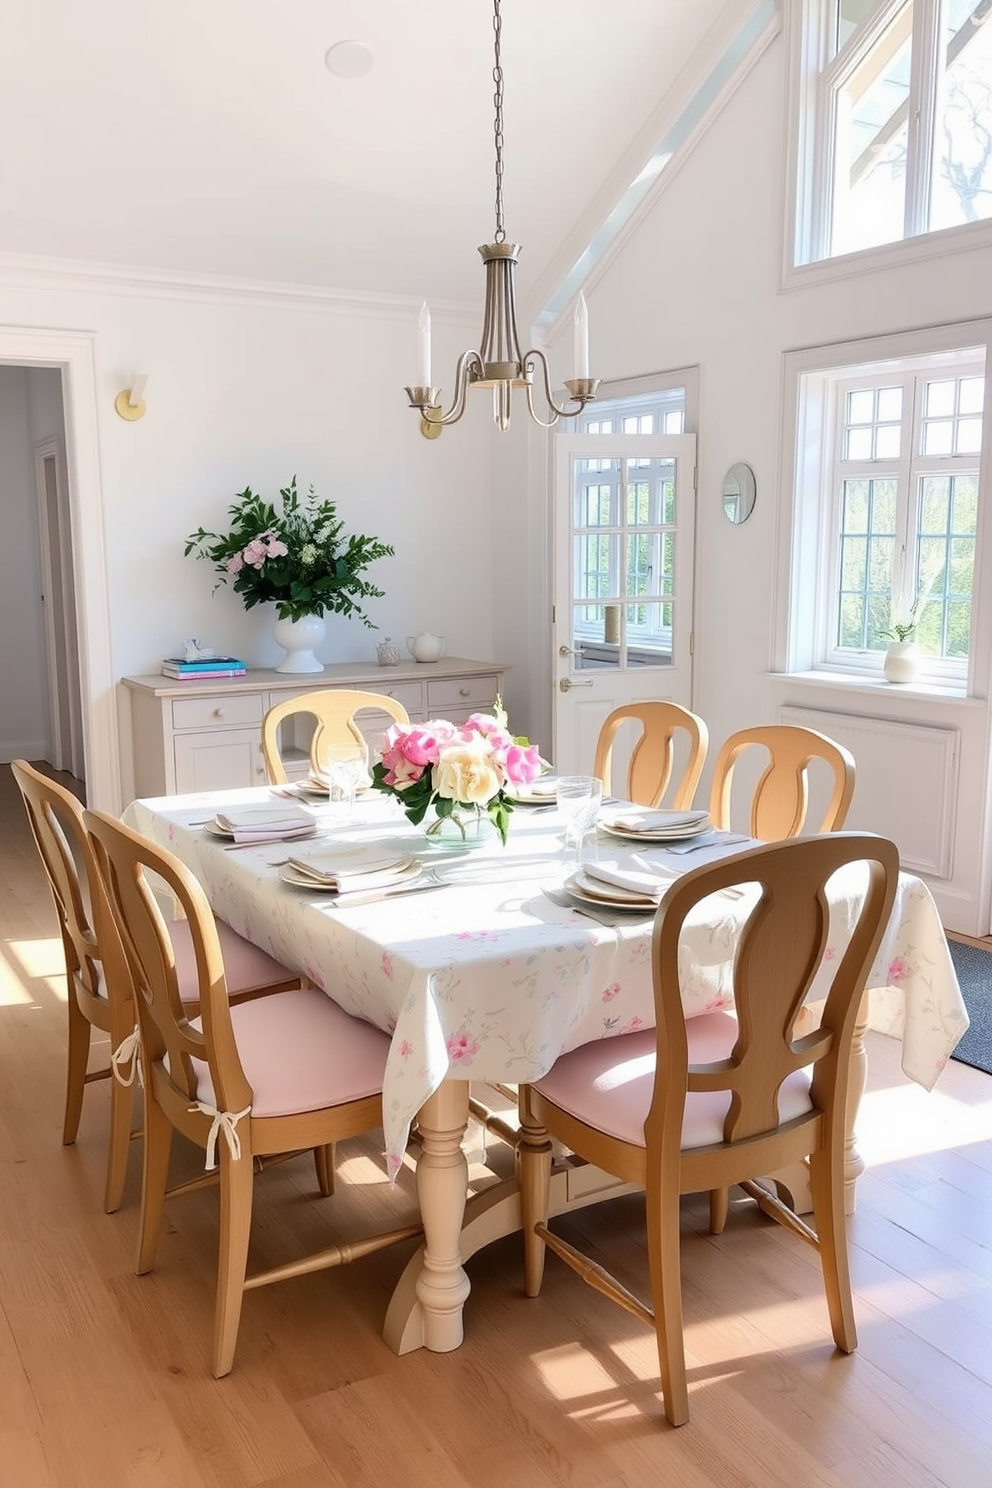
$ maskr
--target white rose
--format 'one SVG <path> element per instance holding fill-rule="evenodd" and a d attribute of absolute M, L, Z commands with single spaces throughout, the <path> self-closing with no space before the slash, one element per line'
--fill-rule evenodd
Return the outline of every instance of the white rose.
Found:
<path fill-rule="evenodd" d="M 433 770 L 433 786 L 440 796 L 463 803 L 485 805 L 498 793 L 503 780 L 494 764 L 486 740 L 480 737 L 470 742 L 460 742 L 442 749 L 438 763 Z"/>

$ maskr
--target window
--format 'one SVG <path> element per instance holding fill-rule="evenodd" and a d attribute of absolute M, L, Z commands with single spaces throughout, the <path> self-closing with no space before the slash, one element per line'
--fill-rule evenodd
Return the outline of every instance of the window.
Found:
<path fill-rule="evenodd" d="M 791 578 L 790 668 L 878 675 L 894 625 L 914 623 L 926 678 L 958 687 L 966 681 L 973 649 L 980 527 L 981 457 L 986 408 L 985 344 L 868 361 L 797 369 L 796 486 Z M 812 363 L 815 352 L 792 355 Z"/>
<path fill-rule="evenodd" d="M 826 0 L 805 0 L 805 29 L 799 49 L 802 70 L 799 156 L 806 166 L 801 172 L 795 262 L 808 263 L 992 218 L 992 0 Z"/>
<path fill-rule="evenodd" d="M 639 600 L 624 607 L 628 665 L 670 664 L 672 656 L 672 601 L 664 597 L 674 595 L 676 562 L 675 466 L 671 460 L 655 458 L 619 459 L 613 457 L 583 459 L 576 480 L 576 595 L 590 602 L 575 609 L 574 632 L 594 666 L 611 664 L 612 652 L 601 658 L 593 654 L 605 635 L 607 648 L 619 643 L 621 596 Z M 648 392 L 596 399 L 575 421 L 576 432 L 597 435 L 677 435 L 686 432 L 686 387 L 677 385 Z"/>

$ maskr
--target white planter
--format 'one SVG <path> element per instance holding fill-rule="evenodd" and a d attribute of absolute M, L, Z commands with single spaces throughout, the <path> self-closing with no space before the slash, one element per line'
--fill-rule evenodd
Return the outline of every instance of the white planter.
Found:
<path fill-rule="evenodd" d="M 911 640 L 889 642 L 883 666 L 885 678 L 891 683 L 907 683 L 915 680 L 919 671 L 919 653 L 916 643 Z"/>
<path fill-rule="evenodd" d="M 295 620 L 277 618 L 273 623 L 272 634 L 276 643 L 289 653 L 274 669 L 282 673 L 318 673 L 324 671 L 324 664 L 314 655 L 314 648 L 323 641 L 326 631 L 325 618 L 314 615 Z"/>

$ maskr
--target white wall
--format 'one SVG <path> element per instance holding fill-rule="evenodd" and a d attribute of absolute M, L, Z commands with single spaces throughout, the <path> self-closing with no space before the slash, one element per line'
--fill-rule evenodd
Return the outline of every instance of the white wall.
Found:
<path fill-rule="evenodd" d="M 989 315 L 992 302 L 987 252 L 966 252 L 784 292 L 780 287 L 784 170 L 786 47 L 780 37 L 767 51 L 603 276 L 588 289 L 592 368 L 603 379 L 616 380 L 660 369 L 699 364 L 700 374 L 694 706 L 707 720 L 715 744 L 735 729 L 776 719 L 778 707 L 792 704 L 962 730 L 952 875 L 930 883 L 949 927 L 985 934 L 989 926 L 988 866 L 986 861 L 989 717 L 987 703 L 900 697 L 897 689 L 835 694 L 770 676 L 779 504 L 790 500 L 790 472 L 779 470 L 782 419 L 794 414 L 782 406 L 782 355 L 788 349 Z M 722 516 L 720 494 L 724 472 L 736 460 L 748 461 L 757 476 L 758 498 L 751 521 L 734 528 Z M 851 825 L 872 826 L 871 795 L 877 788 L 909 813 L 924 782 L 901 776 L 898 758 L 885 780 L 860 780 Z M 505 480 L 520 525 L 536 533 L 546 502 L 545 476 L 533 462 L 529 478 L 519 449 L 515 480 Z M 510 629 L 507 661 L 522 662 L 525 644 Z M 544 687 L 535 683 L 533 695 L 550 699 L 550 666 L 545 646 Z M 533 604 L 541 590 L 541 563 L 535 563 L 528 590 Z"/>
<path fill-rule="evenodd" d="M 43 434 L 33 434 L 29 416 L 29 379 L 39 375 L 18 367 L 0 365 L 0 522 L 3 536 L 0 542 L 0 760 L 6 761 L 23 756 L 32 759 L 45 758 L 49 729 L 45 639 L 33 442 Z"/>
<path fill-rule="evenodd" d="M 336 501 L 347 527 L 395 544 L 396 558 L 379 561 L 368 574 L 387 594 L 367 605 L 377 630 L 331 615 L 323 660 L 373 658 L 375 642 L 387 633 L 400 640 L 425 628 L 447 635 L 449 653 L 488 659 L 492 656 L 492 559 L 489 541 L 489 424 L 473 414 L 437 441 L 424 441 L 402 390 L 415 365 L 417 308 L 239 291 L 156 288 L 134 282 L 45 273 L 40 270 L 0 273 L 0 325 L 94 332 L 113 675 L 152 673 L 187 635 L 261 665 L 272 665 L 282 654 L 269 637 L 271 618 L 261 607 L 246 614 L 237 595 L 215 587 L 210 566 L 183 556 L 184 538 L 197 526 L 224 530 L 228 503 L 247 485 L 272 498 L 291 477 Z M 470 328 L 442 310 L 434 316 L 438 379 L 449 379 Z M 114 412 L 114 399 L 136 369 L 149 373 L 144 420 L 126 423 Z"/>

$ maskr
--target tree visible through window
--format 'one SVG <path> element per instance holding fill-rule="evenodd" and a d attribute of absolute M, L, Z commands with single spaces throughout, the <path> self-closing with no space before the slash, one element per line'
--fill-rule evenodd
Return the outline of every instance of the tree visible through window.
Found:
<path fill-rule="evenodd" d="M 992 0 L 805 0 L 807 43 L 802 54 L 825 58 L 819 72 L 808 72 L 804 80 L 806 142 L 802 148 L 814 165 L 807 178 L 807 200 L 800 204 L 797 262 L 826 258 L 992 217 Z"/>

